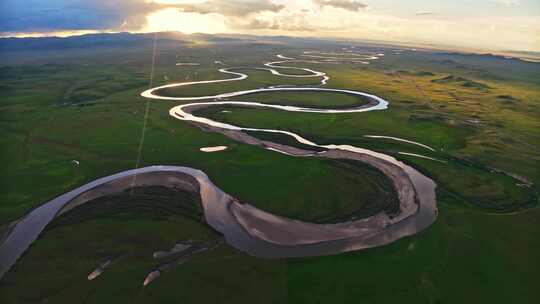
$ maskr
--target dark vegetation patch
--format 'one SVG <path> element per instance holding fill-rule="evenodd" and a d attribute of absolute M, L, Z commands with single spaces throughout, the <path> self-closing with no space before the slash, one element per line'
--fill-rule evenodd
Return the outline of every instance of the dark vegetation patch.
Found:
<path fill-rule="evenodd" d="M 129 79 L 115 79 L 111 76 L 107 77 L 102 77 L 95 79 L 85 80 L 73 83 L 65 92 L 62 99 L 64 103 L 73 104 L 86 103 L 89 101 L 95 101 L 103 98 L 115 93 L 139 87 L 144 87 L 148 82 L 144 80 L 136 81 Z"/>
<path fill-rule="evenodd" d="M 444 65 L 455 65 L 460 64 L 456 61 L 451 59 L 445 59 L 441 60 L 436 60 L 432 62 L 438 63 Z"/>
<path fill-rule="evenodd" d="M 514 101 L 519 100 L 510 95 L 499 95 L 496 97 L 502 99 L 506 100 L 510 100 Z"/>
<path fill-rule="evenodd" d="M 449 118 L 446 115 L 442 114 L 429 113 L 423 114 L 417 113 L 415 114 L 411 114 L 408 116 L 408 120 L 412 122 L 432 122 L 441 121 L 445 121 Z"/>
<path fill-rule="evenodd" d="M 498 95 L 497 97 L 502 104 L 511 105 L 513 105 L 520 101 L 520 99 L 516 98 L 511 95 Z"/>
<path fill-rule="evenodd" d="M 435 180 L 438 185 L 438 193 L 442 192 L 470 206 L 474 206 L 486 211 L 500 213 L 516 212 L 516 211 L 533 208 L 539 204 L 538 195 L 533 189 L 516 186 L 522 182 L 508 175 L 496 172 L 477 161 L 472 161 L 462 157 L 457 157 L 446 153 L 438 157 L 443 157 L 447 162 L 443 164 L 409 157 L 403 157 L 405 162 L 413 166 L 419 171 Z M 467 181 L 460 179 L 467 175 Z"/>
<path fill-rule="evenodd" d="M 491 87 L 481 82 L 479 82 L 459 76 L 450 75 L 445 77 L 438 79 L 431 80 L 431 82 L 441 84 L 457 84 L 467 88 L 472 88 L 476 89 L 485 90 L 491 89 Z"/>
<path fill-rule="evenodd" d="M 435 74 L 431 72 L 427 71 L 419 71 L 414 74 L 417 76 L 435 76 Z"/>
<path fill-rule="evenodd" d="M 332 164 L 337 167 L 361 175 L 369 177 L 364 181 L 371 184 L 376 188 L 378 193 L 376 200 L 368 201 L 349 214 L 337 215 L 335 217 L 323 219 L 326 222 L 340 222 L 353 219 L 370 217 L 382 211 L 383 211 L 390 215 L 396 215 L 399 210 L 399 200 L 396 192 L 390 179 L 378 170 L 371 166 L 362 162 L 344 159 L 344 160 L 333 161 Z"/>
<path fill-rule="evenodd" d="M 149 187 L 139 187 L 125 190 L 121 193 L 97 198 L 88 202 L 69 211 L 53 221 L 47 228 L 49 230 L 62 225 L 71 225 L 98 218 L 115 216 L 128 218 L 132 216 L 141 217 L 148 217 L 154 220 L 166 220 L 168 216 L 179 215 L 184 216 L 193 220 L 198 221 L 202 220 L 203 212 L 199 197 L 196 195 L 185 191 L 175 190 L 166 187 L 153 186 Z"/>
<path fill-rule="evenodd" d="M 300 107 L 326 109 L 344 109 L 362 106 L 369 104 L 371 100 L 368 97 L 351 94 L 335 92 L 307 91 L 284 91 L 282 92 L 261 92 L 232 98 L 233 100 L 250 101 L 280 105 L 290 105 Z"/>
<path fill-rule="evenodd" d="M 394 214 L 396 205 L 399 205 L 396 192 L 393 188 L 391 181 L 380 171 L 359 161 L 337 160 L 312 157 L 308 158 L 297 158 L 303 161 L 310 162 L 320 162 L 322 166 L 313 163 L 313 167 L 306 169 L 306 174 L 299 174 L 296 178 L 289 181 L 291 187 L 300 187 L 306 191 L 298 194 L 291 192 L 289 198 L 296 203 L 274 201 L 270 203 L 264 203 L 262 199 L 257 199 L 235 195 L 239 200 L 275 214 L 299 220 L 317 223 L 335 223 L 369 217 L 379 212 L 386 211 L 390 214 Z M 305 182 L 309 183 L 309 187 L 304 187 Z M 251 176 L 256 179 L 255 175 Z"/>
<path fill-rule="evenodd" d="M 427 76 L 435 76 L 435 74 L 431 72 L 427 71 L 413 71 L 403 70 L 399 70 L 396 72 L 403 74 L 414 76 L 426 77 Z"/>

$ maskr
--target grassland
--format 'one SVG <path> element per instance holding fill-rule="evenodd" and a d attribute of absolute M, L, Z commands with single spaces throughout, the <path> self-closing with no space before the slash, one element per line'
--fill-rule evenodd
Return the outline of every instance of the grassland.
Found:
<path fill-rule="evenodd" d="M 469 204 L 504 211 L 530 206 L 536 200 L 537 184 L 531 189 L 523 186 L 514 178 L 492 172 L 491 166 L 526 177 L 532 181 L 539 179 L 537 164 L 539 160 L 538 145 L 540 141 L 536 130 L 540 123 L 538 118 L 540 114 L 537 106 L 540 95 L 537 89 L 528 89 L 529 83 L 522 84 L 523 90 L 511 82 L 487 82 L 489 90 L 463 84 L 465 77 L 453 77 L 454 81 L 440 83 L 432 80 L 449 79 L 434 72 L 429 76 L 425 74 L 397 72 L 377 73 L 375 67 L 358 69 L 342 67 L 341 74 L 331 72 L 336 68 L 333 64 L 329 69 L 331 77 L 330 85 L 345 89 L 344 81 L 354 79 L 348 87 L 375 93 L 391 101 L 390 110 L 356 114 L 335 114 L 289 113 L 277 110 L 266 110 L 226 107 L 229 112 L 222 112 L 223 107 L 202 110 L 200 114 L 222 121 L 242 126 L 282 129 L 295 132 L 321 144 L 338 143 L 355 145 L 394 154 L 433 177 L 448 190 L 468 199 Z M 369 134 L 395 136 L 420 142 L 435 148 L 434 152 L 413 146 L 363 138 Z M 398 156 L 397 152 L 417 153 L 441 159 L 447 163 L 432 162 L 408 156 Z M 512 109 L 500 105 L 509 101 L 516 104 Z M 393 84 L 385 93 L 383 87 L 388 82 Z M 458 96 L 467 96 L 458 100 Z"/>
<path fill-rule="evenodd" d="M 243 101 L 254 101 L 262 103 L 266 103 L 282 105 L 290 105 L 302 107 L 312 107 L 322 109 L 329 108 L 334 109 L 355 107 L 367 104 L 370 101 L 366 98 L 354 95 L 338 94 L 331 92 L 297 92 L 291 91 L 286 94 L 275 92 L 265 92 L 252 94 L 244 96 L 233 97 L 231 99 Z"/>
<path fill-rule="evenodd" d="M 314 78 L 310 77 L 302 78 L 290 78 L 284 79 L 283 76 L 274 75 L 267 71 L 244 69 L 234 69 L 234 72 L 244 73 L 250 76 L 244 81 L 236 81 L 208 84 L 201 84 L 185 87 L 179 87 L 165 88 L 157 91 L 158 95 L 177 97 L 183 97 L 215 95 L 226 92 L 231 92 L 278 85 L 316 85 L 320 83 L 320 78 Z M 215 79 L 226 79 L 231 77 L 222 73 Z"/>
<path fill-rule="evenodd" d="M 539 189 L 540 133 L 540 85 L 537 64 L 484 56 L 415 52 L 393 55 L 389 50 L 383 60 L 368 65 L 301 64 L 330 74 L 329 87 L 361 90 L 378 95 L 392 102 L 389 110 L 353 114 L 325 115 L 227 107 L 228 114 L 218 107 L 205 110 L 205 115 L 240 125 L 291 130 L 319 143 L 347 143 L 387 153 L 411 164 L 438 182 L 439 217 L 435 224 L 422 233 L 381 248 L 326 257 L 274 260 L 252 258 L 226 245 L 197 256 L 143 288 L 142 279 L 157 265 L 151 252 L 172 247 L 177 240 L 217 238 L 217 234 L 199 221 L 194 198 L 181 193 L 145 192 L 132 197 L 118 196 L 67 214 L 52 224 L 0 283 L 0 303 L 77 302 L 191 303 L 239 302 L 254 303 L 359 303 L 537 303 L 540 299 L 537 287 L 540 249 L 537 233 L 540 216 L 535 195 Z M 146 101 L 137 95 L 148 86 L 151 46 L 137 47 L 8 54 L 2 55 L 0 73 L 2 99 L 0 109 L 2 177 L 0 181 L 0 223 L 7 223 L 53 197 L 95 178 L 135 167 Z M 151 101 L 141 165 L 164 164 L 191 166 L 205 171 L 224 191 L 267 210 L 312 221 L 331 221 L 360 212 L 364 214 L 392 206 L 369 200 L 385 192 L 382 177 L 366 168 L 315 159 L 296 158 L 237 143 L 218 134 L 206 133 L 168 116 L 168 111 L 175 103 Z M 224 78 L 212 60 L 221 60 L 230 66 L 256 66 L 278 53 L 294 57 L 306 48 L 303 44 L 294 45 L 256 44 L 244 49 L 231 44 L 218 47 L 160 44 L 155 80 L 157 85 L 183 79 L 200 80 Z M 214 87 L 194 87 L 170 94 L 203 95 L 263 86 L 277 79 L 262 71 L 247 71 L 251 77 L 244 82 L 233 82 Z M 345 106 L 359 102 L 345 95 L 318 96 L 287 94 L 278 99 L 287 104 L 323 106 Z M 86 281 L 86 275 L 109 256 L 130 252 L 94 281 Z M 436 151 L 390 140 L 366 138 L 367 134 L 402 137 L 432 146 Z M 511 177 L 490 171 L 489 166 L 529 178 L 535 185 L 527 188 Z M 230 149 L 219 153 L 199 153 L 199 147 L 228 145 Z M 244 100 L 271 102 L 278 95 L 243 96 Z M 446 161 L 442 163 L 404 155 L 397 152 L 418 153 Z M 198 62 L 202 65 L 176 67 L 175 62 Z M 320 44 L 320 48 L 339 49 L 341 45 Z M 467 82 L 484 84 L 488 88 L 463 85 Z M 288 79 L 280 78 L 278 84 L 292 84 Z"/>

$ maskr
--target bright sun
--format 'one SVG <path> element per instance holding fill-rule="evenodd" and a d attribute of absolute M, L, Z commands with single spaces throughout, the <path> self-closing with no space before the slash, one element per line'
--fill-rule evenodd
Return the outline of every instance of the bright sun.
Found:
<path fill-rule="evenodd" d="M 168 31 L 179 31 L 187 34 L 196 33 L 221 33 L 226 32 L 227 28 L 225 22 L 225 18 L 221 15 L 212 13 L 208 14 L 190 13 L 182 12 L 177 9 L 172 8 L 168 8 L 150 14 L 146 16 L 147 22 L 145 29 L 145 31 L 151 32 Z"/>

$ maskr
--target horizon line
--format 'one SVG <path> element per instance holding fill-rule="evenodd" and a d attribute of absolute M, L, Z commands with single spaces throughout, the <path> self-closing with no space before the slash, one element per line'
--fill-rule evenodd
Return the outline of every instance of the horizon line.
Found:
<path fill-rule="evenodd" d="M 506 58 L 515 58 L 531 62 L 540 62 L 540 50 L 518 49 L 491 49 L 449 45 L 438 43 L 431 43 L 396 41 L 377 39 L 369 39 L 338 37 L 326 36 L 322 37 L 318 36 L 311 36 L 289 35 L 282 34 L 278 35 L 235 33 L 206 33 L 202 32 L 186 33 L 177 30 L 163 31 L 122 31 L 100 30 L 74 30 L 71 31 L 33 32 L 22 32 L 18 33 L 10 32 L 0 32 L 0 39 L 23 39 L 56 38 L 65 38 L 87 36 L 105 34 L 122 34 L 141 35 L 159 33 L 175 33 L 187 36 L 199 35 L 216 36 L 240 36 L 277 38 L 277 37 L 318 40 L 361 43 L 376 44 L 392 47 L 402 47 L 413 48 L 410 50 L 415 50 L 418 48 L 425 50 L 440 51 L 445 51 L 474 54 L 483 55 L 491 55 L 502 56 Z M 510 54 L 514 56 L 507 56 Z"/>

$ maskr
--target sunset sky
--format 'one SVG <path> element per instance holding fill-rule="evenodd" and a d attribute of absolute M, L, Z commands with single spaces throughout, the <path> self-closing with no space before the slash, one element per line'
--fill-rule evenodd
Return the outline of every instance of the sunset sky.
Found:
<path fill-rule="evenodd" d="M 540 0 L 416 0 L 402 1 L 380 0 L 177 0 L 90 0 L 1 0 L 0 5 L 0 31 L 2 36 L 66 35 L 93 32 L 108 32 L 127 31 L 131 32 L 180 31 L 186 33 L 231 33 L 320 37 L 336 37 L 356 39 L 365 39 L 416 44 L 433 44 L 491 50 L 519 50 L 540 51 Z"/>

